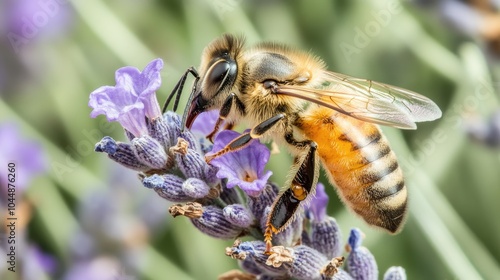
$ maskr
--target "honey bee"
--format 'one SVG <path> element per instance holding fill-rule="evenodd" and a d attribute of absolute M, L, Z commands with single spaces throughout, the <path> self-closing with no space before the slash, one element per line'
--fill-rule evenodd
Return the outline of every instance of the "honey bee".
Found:
<path fill-rule="evenodd" d="M 288 188 L 277 197 L 268 216 L 264 235 L 268 253 L 272 245 L 272 235 L 284 230 L 292 220 L 299 206 L 314 194 L 319 174 L 320 163 L 345 204 L 368 223 L 394 233 L 399 231 L 404 221 L 407 210 L 407 191 L 400 166 L 378 124 L 405 129 L 416 129 L 415 122 L 430 121 L 441 117 L 441 111 L 430 99 L 409 90 L 369 80 L 356 78 L 326 70 L 325 64 L 319 57 L 275 43 L 261 43 L 252 48 L 245 48 L 243 38 L 225 34 L 210 43 L 204 50 L 198 72 L 190 67 L 182 77 L 167 101 L 165 108 L 173 96 L 177 95 L 175 109 L 186 78 L 189 73 L 196 77 L 183 118 L 183 125 L 189 129 L 199 113 L 214 109 L 220 109 L 219 117 L 209 139 L 218 131 L 222 123 L 231 125 L 244 121 L 252 129 L 238 137 L 221 150 L 206 158 L 207 162 L 218 156 L 243 148 L 254 138 L 274 141 L 279 145 L 286 146 L 295 159 L 292 175 L 287 184 Z"/>

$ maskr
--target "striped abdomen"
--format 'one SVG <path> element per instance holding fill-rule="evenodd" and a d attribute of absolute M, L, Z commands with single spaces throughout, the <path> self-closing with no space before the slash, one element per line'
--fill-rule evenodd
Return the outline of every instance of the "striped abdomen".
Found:
<path fill-rule="evenodd" d="M 377 125 L 361 121 L 326 108 L 315 108 L 303 116 L 297 124 L 307 138 L 315 141 L 318 145 L 318 152 L 324 167 L 328 172 L 331 183 L 335 184 L 343 201 L 370 224 L 381 227 L 393 233 L 397 232 L 404 220 L 407 202 L 407 190 L 403 180 L 402 171 L 397 162 L 396 157 Z"/>

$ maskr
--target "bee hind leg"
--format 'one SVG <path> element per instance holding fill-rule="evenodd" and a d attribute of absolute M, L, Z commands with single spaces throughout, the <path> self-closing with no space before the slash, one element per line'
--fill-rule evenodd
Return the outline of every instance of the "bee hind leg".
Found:
<path fill-rule="evenodd" d="M 219 151 L 213 154 L 209 155 L 205 157 L 206 162 L 208 163 L 212 160 L 227 153 L 239 150 L 245 147 L 249 144 L 251 140 L 259 138 L 266 132 L 273 127 L 281 120 L 287 116 L 284 114 L 279 114 L 272 117 L 262 122 L 254 127 L 248 132 L 244 133 L 236 138 L 234 139 L 223 148 Z"/>
<path fill-rule="evenodd" d="M 293 178 L 290 187 L 277 198 L 273 204 L 266 223 L 266 228 L 264 234 L 264 240 L 266 243 L 266 253 L 270 253 L 272 245 L 272 235 L 280 232 L 286 229 L 291 222 L 301 202 L 305 200 L 310 194 L 314 193 L 319 171 L 319 165 L 316 154 L 317 146 L 315 142 L 309 141 L 309 149 L 307 153 L 303 158 L 297 172 Z"/>

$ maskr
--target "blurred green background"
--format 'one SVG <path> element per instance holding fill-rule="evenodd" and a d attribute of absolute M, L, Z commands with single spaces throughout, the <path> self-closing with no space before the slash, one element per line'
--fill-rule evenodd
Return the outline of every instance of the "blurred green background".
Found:
<path fill-rule="evenodd" d="M 368 227 L 341 204 L 332 188 L 328 189 L 331 199 L 329 213 L 338 220 L 345 239 L 351 227 L 360 227 L 366 235 L 364 243 L 374 255 L 382 272 L 392 265 L 404 266 L 410 279 L 497 279 L 500 274 L 500 205 L 500 150 L 470 140 L 465 131 L 471 120 L 484 122 L 499 108 L 498 61 L 484 37 L 463 33 L 445 24 L 442 13 L 434 6 L 424 6 L 405 1 L 304 1 L 185 0 L 181 1 L 152 1 L 115 0 L 23 1 L 35 6 L 21 22 L 20 35 L 28 21 L 33 24 L 22 39 L 15 37 L 7 22 L 2 22 L 0 44 L 0 124 L 15 123 L 24 139 L 41 143 L 46 161 L 46 172 L 34 177 L 23 197 L 28 206 L 21 219 L 26 225 L 19 227 L 16 237 L 26 245 L 35 247 L 57 263 L 47 273 L 42 269 L 27 271 L 39 258 L 30 256 L 27 249 L 17 252 L 18 262 L 24 274 L 8 272 L 2 260 L 0 279 L 78 279 L 78 272 L 113 271 L 119 274 L 114 278 L 97 277 L 93 279 L 215 279 L 222 273 L 237 267 L 237 262 L 224 255 L 224 249 L 233 242 L 212 239 L 195 230 L 186 218 L 172 219 L 167 211 L 169 204 L 141 185 L 134 172 L 120 167 L 104 155 L 93 152 L 93 146 L 104 134 L 125 142 L 122 129 L 116 122 L 108 126 L 103 115 L 93 120 L 89 116 L 88 97 L 90 92 L 103 85 L 114 85 L 114 70 L 129 65 L 141 69 L 154 58 L 160 57 L 164 60 L 163 85 L 157 94 L 161 104 L 181 75 L 190 66 L 198 66 L 202 50 L 210 41 L 225 32 L 246 35 L 248 45 L 263 41 L 276 41 L 313 52 L 324 59 L 330 70 L 395 85 L 421 93 L 435 101 L 443 111 L 443 119 L 421 124 L 416 132 L 383 128 L 404 168 L 410 199 L 410 214 L 404 230 L 395 237 Z M 283 162 L 291 162 L 287 153 L 273 156 L 268 166 L 274 173 L 272 180 L 282 184 L 288 171 Z M 3 19 L 8 18 L 13 1 L 6 1 L 1 5 Z"/>

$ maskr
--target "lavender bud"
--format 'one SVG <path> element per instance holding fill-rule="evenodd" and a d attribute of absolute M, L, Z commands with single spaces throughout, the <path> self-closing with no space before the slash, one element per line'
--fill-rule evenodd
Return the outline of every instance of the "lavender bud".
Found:
<path fill-rule="evenodd" d="M 152 189 L 161 197 L 167 200 L 174 202 L 185 202 L 193 200 L 193 198 L 187 195 L 183 190 L 183 184 L 184 180 L 175 175 L 171 174 L 167 174 L 161 175 L 156 174 L 144 178 L 142 182 L 145 187 Z"/>
<path fill-rule="evenodd" d="M 117 148 L 117 144 L 115 140 L 112 138 L 108 136 L 104 136 L 98 143 L 96 143 L 94 151 L 97 152 L 103 152 L 108 154 L 112 154 L 116 153 Z"/>
<path fill-rule="evenodd" d="M 156 140 L 152 138 L 148 135 L 145 135 L 138 138 L 134 138 L 132 141 L 132 145 L 134 149 L 136 155 L 139 160 L 143 163 L 149 166 L 154 169 L 161 169 L 166 167 L 168 158 L 164 148 Z"/>
<path fill-rule="evenodd" d="M 262 218 L 262 214 L 265 212 L 265 208 L 272 204 L 277 196 L 279 189 L 275 184 L 271 183 L 267 183 L 265 187 L 262 191 L 258 197 L 249 196 L 248 207 L 252 212 L 255 217 L 260 220 Z"/>
<path fill-rule="evenodd" d="M 175 113 L 171 111 L 168 111 L 164 114 L 163 118 L 168 127 L 167 133 L 165 137 L 167 138 L 168 143 L 171 143 L 171 145 L 175 145 L 176 142 L 177 144 L 177 139 L 180 137 L 181 133 L 181 121 L 180 116 L 179 116 Z"/>
<path fill-rule="evenodd" d="M 300 245 L 293 247 L 293 262 L 291 266 L 290 273 L 292 277 L 305 280 L 310 279 L 319 279 L 321 276 L 321 271 L 323 267 L 329 260 L 322 254 L 316 250 L 307 246 Z"/>
<path fill-rule="evenodd" d="M 223 185 L 222 191 L 220 194 L 220 198 L 227 204 L 237 204 L 241 203 L 241 201 L 237 191 L 236 188 L 229 188 L 225 187 L 225 184 L 221 184 Z"/>
<path fill-rule="evenodd" d="M 167 149 L 172 146 L 177 142 L 170 142 L 171 140 L 170 135 L 173 134 L 169 130 L 175 129 L 167 124 L 164 119 L 164 118 L 159 117 L 149 121 L 147 124 L 148 126 L 149 135 L 156 140 L 166 149 Z"/>
<path fill-rule="evenodd" d="M 145 171 L 151 168 L 140 162 L 137 158 L 130 144 L 125 143 L 117 142 L 109 136 L 105 136 L 102 140 L 95 145 L 95 151 L 107 153 L 109 158 L 126 167 L 134 170 L 141 171 Z"/>
<path fill-rule="evenodd" d="M 193 198 L 199 199 L 205 197 L 209 194 L 210 188 L 205 182 L 199 179 L 195 178 L 188 178 L 182 185 L 182 189 L 185 194 Z"/>
<path fill-rule="evenodd" d="M 208 165 L 207 169 L 205 171 L 204 180 L 208 185 L 213 186 L 214 186 L 220 183 L 220 179 L 216 176 L 218 170 L 220 170 L 216 167 L 212 165 Z"/>
<path fill-rule="evenodd" d="M 327 217 L 321 221 L 311 220 L 311 247 L 317 250 L 322 253 L 328 258 L 330 259 L 341 255 L 341 233 L 337 223 L 335 219 L 331 217 Z"/>
<path fill-rule="evenodd" d="M 188 148 L 185 154 L 180 153 L 176 153 L 176 161 L 178 166 L 181 171 L 187 178 L 192 178 L 190 177 L 197 178 L 203 180 L 205 179 L 205 174 L 209 167 L 205 161 L 204 157 L 194 150 L 190 148 Z"/>
<path fill-rule="evenodd" d="M 210 205 L 203 207 L 203 215 L 198 219 L 191 219 L 191 220 L 195 227 L 199 229 L 202 232 L 208 235 L 216 238 L 225 239 L 233 239 L 240 235 L 243 229 L 232 223 L 226 219 L 223 213 L 222 209 Z"/>
<path fill-rule="evenodd" d="M 188 130 L 184 130 L 183 132 L 182 130 L 179 137 L 184 139 L 185 140 L 189 143 L 189 147 L 197 151 L 201 151 L 200 143 L 194 135 Z"/>
<path fill-rule="evenodd" d="M 359 229 L 355 228 L 351 230 L 350 236 L 348 240 L 348 244 L 350 247 L 350 251 L 349 255 L 347 259 L 347 268 L 350 274 L 354 279 L 369 280 L 374 279 L 378 279 L 378 270 L 376 262 L 374 257 L 369 251 L 366 247 L 361 247 L 362 241 L 362 233 Z"/>
<path fill-rule="evenodd" d="M 252 258 L 246 258 L 244 259 L 239 261 L 239 264 L 241 268 L 247 272 L 252 274 L 254 275 L 258 275 L 262 274 L 262 270 L 257 266 Z"/>
<path fill-rule="evenodd" d="M 267 264 L 269 256 L 264 253 L 266 246 L 264 242 L 259 240 L 260 241 L 249 241 L 237 243 L 231 248 L 226 248 L 226 255 L 243 260 L 243 259 L 247 262 L 253 262 L 255 266 L 253 269 L 262 271 L 262 274 L 275 277 L 286 276 L 288 271 L 290 267 L 290 263 L 284 263 L 279 266 L 273 266 Z"/>
<path fill-rule="evenodd" d="M 384 275 L 383 279 L 386 280 L 405 280 L 407 279 L 405 270 L 403 267 L 397 266 L 393 266 L 388 269 Z"/>
<path fill-rule="evenodd" d="M 228 221 L 242 228 L 246 228 L 250 227 L 253 223 L 254 222 L 254 218 L 251 212 L 241 204 L 232 204 L 225 207 L 224 206 L 223 213 L 224 215 Z"/>
<path fill-rule="evenodd" d="M 346 271 L 339 268 L 336 274 L 330 279 L 337 280 L 353 280 L 353 276 L 352 278 Z"/>

